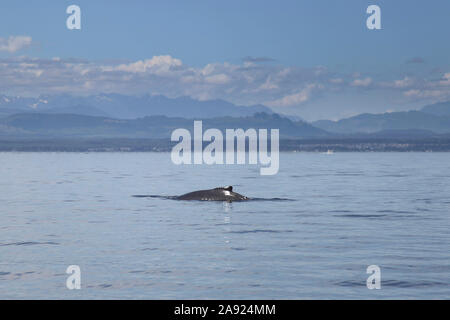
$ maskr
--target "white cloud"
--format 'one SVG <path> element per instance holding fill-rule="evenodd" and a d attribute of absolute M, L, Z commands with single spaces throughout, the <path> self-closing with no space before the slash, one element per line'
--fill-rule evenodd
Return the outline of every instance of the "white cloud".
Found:
<path fill-rule="evenodd" d="M 5 51 L 10 53 L 14 53 L 17 51 L 27 47 L 31 45 L 32 41 L 32 38 L 28 36 L 10 36 L 10 37 L 6 39 L 4 38 L 0 38 L 0 51 Z"/>
<path fill-rule="evenodd" d="M 450 99 L 450 72 L 443 74 L 440 79 L 436 80 L 422 80 L 419 84 L 417 81 L 413 83 L 409 83 L 409 90 L 404 91 L 403 94 L 406 97 L 414 99 L 432 99 L 432 101 L 439 101 L 446 100 Z"/>
<path fill-rule="evenodd" d="M 416 89 L 412 89 L 405 92 L 404 93 L 405 97 L 416 98 L 431 98 L 440 100 L 443 99 L 449 99 L 450 97 L 450 90 L 430 89 L 420 90 Z"/>
<path fill-rule="evenodd" d="M 395 80 L 393 86 L 396 88 L 405 88 L 410 86 L 414 84 L 414 80 L 409 77 L 404 77 L 404 79 L 399 80 Z"/>
<path fill-rule="evenodd" d="M 279 87 L 277 83 L 271 79 L 271 76 L 269 75 L 264 83 L 260 85 L 256 91 L 262 91 L 278 89 Z"/>
<path fill-rule="evenodd" d="M 309 100 L 312 92 L 317 86 L 316 84 L 308 84 L 306 87 L 297 92 L 296 93 L 287 95 L 279 99 L 267 102 L 266 103 L 268 106 L 273 107 L 286 107 L 298 105 L 303 103 Z"/>
<path fill-rule="evenodd" d="M 209 76 L 205 78 L 205 80 L 207 83 L 216 84 L 225 84 L 229 82 L 230 82 L 231 78 L 228 75 L 224 74 L 218 74 L 210 76 Z"/>
<path fill-rule="evenodd" d="M 156 73 L 167 72 L 173 67 L 178 67 L 182 65 L 181 60 L 174 58 L 169 55 L 165 55 L 161 56 L 155 56 L 150 59 L 145 60 L 141 60 L 133 63 L 127 64 L 122 64 L 111 69 L 106 68 L 105 71 L 122 71 L 136 73 L 152 72 Z"/>
<path fill-rule="evenodd" d="M 449 73 L 445 73 L 442 78 L 440 82 L 438 83 L 441 85 L 446 86 L 450 86 L 450 71 Z"/>
<path fill-rule="evenodd" d="M 359 87 L 368 87 L 372 82 L 372 78 L 368 77 L 367 77 L 363 79 L 356 79 L 351 82 L 352 86 Z"/>
<path fill-rule="evenodd" d="M 276 108 L 290 107 L 293 112 L 297 106 L 302 106 L 302 110 L 310 105 L 309 102 L 328 104 L 327 109 L 334 109 L 334 98 L 341 94 L 345 96 L 367 94 L 367 88 L 381 100 L 386 100 L 385 105 L 411 102 L 415 99 L 428 102 L 450 98 L 450 72 L 442 72 L 433 79 L 427 79 L 418 75 L 410 75 L 393 80 L 387 75 L 363 73 L 346 74 L 341 72 L 333 72 L 322 66 L 310 68 L 243 62 L 237 64 L 227 63 L 210 63 L 199 67 L 186 65 L 181 60 L 169 55 L 162 55 L 132 62 L 94 61 L 75 59 L 53 58 L 48 59 L 21 57 L 0 58 L 0 93 L 18 95 L 33 95 L 66 93 L 78 95 L 85 95 L 103 93 L 140 94 L 160 94 L 170 97 L 188 96 L 198 99 L 223 99 L 240 105 L 263 104 Z"/>

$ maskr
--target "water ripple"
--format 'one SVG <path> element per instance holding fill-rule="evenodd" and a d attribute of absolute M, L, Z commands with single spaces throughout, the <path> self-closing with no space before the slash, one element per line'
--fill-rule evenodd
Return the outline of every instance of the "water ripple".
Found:
<path fill-rule="evenodd" d="M 23 246 L 40 245 L 58 245 L 61 243 L 53 242 L 40 242 L 30 241 L 27 241 L 23 242 L 16 242 L 12 243 L 0 244 L 0 246 Z"/>
<path fill-rule="evenodd" d="M 382 280 L 381 287 L 387 287 L 408 288 L 412 288 L 435 287 L 448 287 L 448 283 L 437 281 L 430 281 L 422 280 L 418 281 L 398 280 Z M 364 281 L 347 280 L 345 281 L 337 282 L 336 285 L 344 287 L 366 287 L 366 282 Z"/>
<path fill-rule="evenodd" d="M 291 230 L 280 230 L 262 229 L 256 229 L 252 230 L 248 230 L 232 231 L 227 232 L 230 233 L 241 234 L 254 233 L 287 233 L 294 232 Z"/>

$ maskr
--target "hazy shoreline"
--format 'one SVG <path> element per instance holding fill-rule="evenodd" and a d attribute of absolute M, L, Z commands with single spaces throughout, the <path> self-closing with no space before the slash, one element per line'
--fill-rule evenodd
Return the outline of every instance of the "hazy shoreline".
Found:
<path fill-rule="evenodd" d="M 22 139 L 0 140 L 0 152 L 170 152 L 176 143 L 165 139 L 140 139 L 108 138 L 102 139 Z M 300 140 L 296 139 L 280 139 L 280 151 L 293 152 L 326 152 L 329 150 L 336 152 L 450 152 L 450 139 L 444 139 L 431 138 L 427 139 L 304 139 Z"/>

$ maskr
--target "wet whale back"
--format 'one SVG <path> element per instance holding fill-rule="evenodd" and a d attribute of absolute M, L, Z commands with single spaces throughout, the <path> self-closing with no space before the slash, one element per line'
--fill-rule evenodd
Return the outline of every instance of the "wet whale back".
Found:
<path fill-rule="evenodd" d="M 239 201 L 248 200 L 249 198 L 232 191 L 232 186 L 223 188 L 223 187 L 213 189 L 205 190 L 201 190 L 188 193 L 177 197 L 177 199 L 182 200 L 192 200 L 215 201 Z"/>

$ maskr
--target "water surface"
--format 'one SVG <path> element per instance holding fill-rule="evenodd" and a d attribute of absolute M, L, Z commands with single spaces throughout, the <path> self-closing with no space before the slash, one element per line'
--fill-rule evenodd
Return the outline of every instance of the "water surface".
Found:
<path fill-rule="evenodd" d="M 336 153 L 331 155 L 308 153 L 281 153 L 279 175 L 260 176 L 258 166 L 178 166 L 171 164 L 169 153 L 0 153 L 0 298 L 97 299 L 103 298 L 160 299 L 345 299 L 450 298 L 450 153 Z M 294 201 L 255 201 L 234 203 L 177 201 L 163 198 L 136 198 L 131 195 L 150 195 L 173 196 L 196 190 L 233 184 L 235 191 L 250 197 L 290 199 Z M 82 273 L 82 290 L 68 290 L 65 285 L 68 265 L 79 265 Z M 380 266 L 382 275 L 382 290 L 368 290 L 366 268 L 373 264 Z"/>

